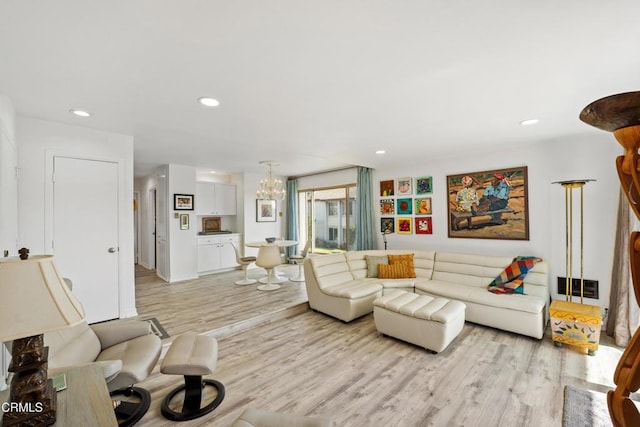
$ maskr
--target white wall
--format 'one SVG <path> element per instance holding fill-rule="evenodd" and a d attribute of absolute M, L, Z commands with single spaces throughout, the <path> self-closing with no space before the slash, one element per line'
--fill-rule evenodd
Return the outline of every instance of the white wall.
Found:
<path fill-rule="evenodd" d="M 197 278 L 197 228 L 195 211 L 177 211 L 173 209 L 174 194 L 190 194 L 195 196 L 196 184 L 196 167 L 170 164 L 168 176 L 169 210 L 168 228 L 169 256 L 169 282 L 173 282 Z M 190 226 L 188 230 L 180 230 L 180 220 L 175 215 L 186 214 L 190 217 Z"/>
<path fill-rule="evenodd" d="M 599 281 L 600 300 L 585 300 L 585 303 L 608 306 L 619 184 L 615 167 L 615 157 L 623 152 L 611 134 L 603 132 L 588 139 L 555 141 L 511 148 L 493 152 L 486 152 L 479 146 L 477 151 L 459 154 L 451 158 L 430 159 L 428 155 L 408 156 L 406 164 L 401 168 L 378 169 L 374 171 L 374 186 L 376 217 L 379 231 L 379 181 L 407 177 L 432 176 L 433 235 L 406 235 L 392 234 L 387 237 L 389 248 L 398 248 L 469 252 L 483 254 L 510 255 L 533 255 L 542 257 L 550 263 L 550 282 L 552 296 L 557 299 L 557 276 L 565 276 L 565 221 L 564 188 L 551 182 L 560 180 L 593 178 L 598 181 L 586 184 L 584 191 L 584 225 L 585 231 L 584 278 Z M 528 166 L 529 229 L 530 241 L 453 238 L 448 237 L 446 176 L 450 175 L 503 168 L 515 166 Z M 574 277 L 579 277 L 579 258 L 574 264 Z M 578 257 L 579 241 L 574 237 L 574 251 Z M 382 237 L 378 236 L 378 245 L 383 248 Z"/>
<path fill-rule="evenodd" d="M 135 305 L 133 235 L 133 140 L 131 136 L 92 130 L 85 128 L 18 116 L 16 134 L 20 142 L 18 148 L 19 177 L 18 190 L 19 194 L 18 209 L 20 221 L 18 230 L 20 246 L 29 248 L 32 254 L 52 253 L 51 242 L 44 237 L 52 232 L 47 225 L 51 221 L 52 211 L 45 201 L 50 199 L 52 195 L 47 190 L 50 184 L 45 175 L 45 169 L 52 169 L 52 155 L 61 155 L 112 161 L 119 163 L 119 267 L 120 317 L 137 316 Z"/>
<path fill-rule="evenodd" d="M 258 189 L 260 180 L 265 178 L 265 174 L 249 173 L 244 173 L 242 181 L 243 182 L 242 195 L 244 213 L 243 224 L 244 242 L 264 241 L 266 237 L 274 237 L 285 236 L 286 232 L 286 201 L 276 201 L 277 213 L 276 222 L 256 222 L 256 192 Z M 245 256 L 256 256 L 259 249 L 245 247 Z M 277 178 L 286 181 L 286 177 L 278 176 L 274 176 Z"/>

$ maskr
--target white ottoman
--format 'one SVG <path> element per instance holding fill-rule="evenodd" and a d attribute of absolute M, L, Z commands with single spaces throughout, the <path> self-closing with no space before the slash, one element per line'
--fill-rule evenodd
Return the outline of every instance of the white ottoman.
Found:
<path fill-rule="evenodd" d="M 378 298 L 374 302 L 374 319 L 377 330 L 381 333 L 422 347 L 435 353 L 440 352 L 446 348 L 461 331 L 464 325 L 466 307 L 463 303 L 442 298 L 416 294 L 398 290 Z"/>

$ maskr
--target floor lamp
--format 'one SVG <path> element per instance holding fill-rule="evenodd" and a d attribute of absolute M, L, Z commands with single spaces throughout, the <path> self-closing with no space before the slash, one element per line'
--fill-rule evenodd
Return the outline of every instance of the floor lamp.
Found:
<path fill-rule="evenodd" d="M 549 309 L 550 313 L 552 333 L 552 339 L 555 346 L 559 347 L 565 344 L 587 349 L 587 353 L 591 356 L 595 355 L 598 348 L 602 321 L 600 306 L 583 304 L 584 286 L 583 268 L 584 260 L 584 227 L 583 222 L 584 214 L 583 190 L 586 183 L 594 180 L 588 179 L 553 182 L 561 185 L 565 191 L 565 219 L 566 253 L 565 260 L 566 266 L 565 301 L 556 300 L 552 302 Z M 580 264 L 580 303 L 573 303 L 573 270 L 574 248 L 573 233 L 574 225 L 573 194 L 574 190 L 579 190 L 580 246 L 579 254 Z"/>

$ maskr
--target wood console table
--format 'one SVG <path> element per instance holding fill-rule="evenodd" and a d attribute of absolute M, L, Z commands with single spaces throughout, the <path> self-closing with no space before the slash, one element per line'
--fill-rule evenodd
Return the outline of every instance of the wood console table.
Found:
<path fill-rule="evenodd" d="M 108 389 L 101 368 L 96 365 L 89 365 L 72 369 L 66 372 L 67 389 L 57 393 L 57 403 L 56 422 L 54 426 L 76 427 L 97 426 L 105 427 L 118 425 L 112 405 Z M 7 390 L 0 393 L 0 402 L 4 402 L 8 399 L 9 391 Z"/>

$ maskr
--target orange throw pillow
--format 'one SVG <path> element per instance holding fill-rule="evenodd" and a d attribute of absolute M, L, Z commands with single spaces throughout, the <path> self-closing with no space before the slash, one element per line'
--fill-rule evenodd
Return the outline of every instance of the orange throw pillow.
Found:
<path fill-rule="evenodd" d="M 399 264 L 405 264 L 407 268 L 407 276 L 404 277 L 415 278 L 416 276 L 414 264 L 414 254 L 407 254 L 405 255 L 388 255 L 389 263 L 390 265 Z"/>
<path fill-rule="evenodd" d="M 390 265 L 380 264 L 378 266 L 378 278 L 387 279 L 391 279 L 404 278 L 408 277 L 407 274 L 407 268 L 406 264 L 399 263 L 399 264 Z"/>

